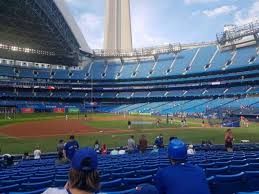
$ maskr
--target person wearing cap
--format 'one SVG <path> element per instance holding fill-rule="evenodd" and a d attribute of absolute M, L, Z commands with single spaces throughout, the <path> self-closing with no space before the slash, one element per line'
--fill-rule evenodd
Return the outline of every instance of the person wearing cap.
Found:
<path fill-rule="evenodd" d="M 77 151 L 76 152 L 72 160 L 71 168 L 69 172 L 69 179 L 64 189 L 54 188 L 50 188 L 46 190 L 43 194 L 92 194 L 97 192 L 100 188 L 100 177 L 97 170 L 98 163 L 97 154 L 94 149 L 86 147 Z"/>
<path fill-rule="evenodd" d="M 206 176 L 202 169 L 189 163 L 186 163 L 187 157 L 187 148 L 183 141 L 177 139 L 173 139 L 168 146 L 168 154 L 171 164 L 171 165 L 158 171 L 155 180 L 156 187 L 160 194 L 210 194 L 209 188 L 208 184 L 206 180 Z"/>
<path fill-rule="evenodd" d="M 65 159 L 67 159 L 71 161 L 72 161 L 72 159 L 77 149 L 78 151 L 79 147 L 79 143 L 75 140 L 75 136 L 73 135 L 72 134 L 69 138 L 69 140 L 64 146 L 63 154 L 64 154 Z"/>

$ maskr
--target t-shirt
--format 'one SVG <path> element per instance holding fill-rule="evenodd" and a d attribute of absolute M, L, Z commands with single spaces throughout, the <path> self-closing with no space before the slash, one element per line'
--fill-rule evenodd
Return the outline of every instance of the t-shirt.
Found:
<path fill-rule="evenodd" d="M 52 188 L 48 188 L 47 190 L 42 193 L 43 194 L 69 194 L 67 190 L 66 189 Z"/>
<path fill-rule="evenodd" d="M 64 144 L 63 143 L 59 143 L 57 146 L 57 151 L 58 153 L 63 152 L 64 146 Z"/>
<path fill-rule="evenodd" d="M 110 155 L 118 155 L 118 151 L 116 150 L 112 150 L 110 153 Z"/>
<path fill-rule="evenodd" d="M 158 171 L 158 172 L 155 178 L 155 183 L 157 188 L 159 192 L 159 194 L 210 194 L 209 188 L 208 185 L 205 174 L 201 168 L 197 166 L 195 166 L 191 164 L 179 164 L 177 165 L 172 165 Z"/>
<path fill-rule="evenodd" d="M 187 152 L 188 155 L 194 155 L 195 153 L 196 152 L 192 149 L 188 149 Z"/>
<path fill-rule="evenodd" d="M 79 149 L 79 145 L 77 141 L 75 140 L 73 141 L 68 141 L 65 145 L 64 150 L 66 151 L 66 155 L 69 160 L 73 160 L 72 159 L 77 149 Z"/>
<path fill-rule="evenodd" d="M 34 151 L 34 159 L 40 159 L 41 153 L 41 151 L 37 149 L 35 150 Z"/>
<path fill-rule="evenodd" d="M 118 154 L 121 155 L 127 154 L 126 153 L 126 151 L 124 150 L 119 150 Z"/>
<path fill-rule="evenodd" d="M 130 138 L 129 140 L 128 138 L 128 150 L 132 151 L 135 150 L 135 143 L 134 139 Z"/>

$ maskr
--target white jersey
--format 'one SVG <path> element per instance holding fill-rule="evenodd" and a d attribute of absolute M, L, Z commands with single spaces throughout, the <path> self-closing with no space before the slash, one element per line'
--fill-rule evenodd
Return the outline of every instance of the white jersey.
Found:
<path fill-rule="evenodd" d="M 37 149 L 35 150 L 34 151 L 34 159 L 40 159 L 41 157 L 41 151 Z"/>

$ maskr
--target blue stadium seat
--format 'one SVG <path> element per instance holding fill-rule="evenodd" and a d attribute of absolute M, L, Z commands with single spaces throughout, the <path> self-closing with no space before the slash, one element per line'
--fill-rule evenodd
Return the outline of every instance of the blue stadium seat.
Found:
<path fill-rule="evenodd" d="M 21 184 L 21 188 L 26 191 L 35 190 L 46 188 L 51 186 L 53 182 L 52 180 L 47 180 L 49 181 L 45 181 L 34 183 L 23 183 Z"/>
<path fill-rule="evenodd" d="M 11 192 L 8 194 L 39 194 L 43 193 L 46 189 L 47 188 L 43 188 L 41 189 L 35 190 L 23 192 Z"/>
<path fill-rule="evenodd" d="M 134 177 L 136 173 L 134 172 L 136 171 L 128 171 L 128 172 L 114 173 L 113 172 L 111 176 L 114 178 L 119 178 L 130 177 L 130 178 Z"/>
<path fill-rule="evenodd" d="M 147 176 L 135 178 L 124 178 L 123 180 L 124 184 L 128 186 L 130 185 L 135 186 L 139 184 L 146 183 L 152 183 L 153 179 L 153 176 L 151 175 L 149 175 Z"/>
<path fill-rule="evenodd" d="M 248 191 L 252 191 L 259 190 L 259 171 L 245 171 L 244 180 L 246 184 L 246 186 L 245 190 Z"/>
<path fill-rule="evenodd" d="M 0 186 L 0 193 L 8 193 L 13 191 L 17 191 L 19 189 L 20 185 L 18 184 L 14 184 L 12 185 L 4 186 Z"/>
<path fill-rule="evenodd" d="M 231 175 L 215 175 L 214 178 L 210 181 L 210 188 L 212 193 L 215 194 L 230 194 L 238 192 L 244 191 L 244 181 L 243 183 L 244 172 L 240 172 L 242 173 Z"/>
<path fill-rule="evenodd" d="M 116 179 L 114 180 L 105 182 L 101 182 L 101 190 L 104 191 L 110 191 L 114 188 L 115 188 L 119 189 L 122 185 L 123 181 L 122 183 L 122 179 Z"/>

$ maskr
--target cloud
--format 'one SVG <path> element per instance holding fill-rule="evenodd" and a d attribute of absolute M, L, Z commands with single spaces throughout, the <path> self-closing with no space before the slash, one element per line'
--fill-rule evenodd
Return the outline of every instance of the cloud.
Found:
<path fill-rule="evenodd" d="M 217 2 L 220 0 L 184 0 L 184 3 L 188 5 L 195 4 L 203 4 Z"/>
<path fill-rule="evenodd" d="M 200 12 L 208 17 L 213 17 L 221 15 L 226 15 L 237 10 L 237 7 L 233 5 L 229 6 L 230 5 L 223 5 L 225 6 L 221 6 L 214 9 L 212 9 L 202 10 L 204 11 Z"/>
<path fill-rule="evenodd" d="M 104 28 L 104 21 L 103 17 L 96 15 L 93 13 L 84 13 L 77 16 L 76 15 L 76 20 L 85 38 L 89 44 L 91 48 L 102 48 L 103 46 L 103 33 L 102 29 Z"/>
<path fill-rule="evenodd" d="M 252 22 L 256 21 L 254 20 L 259 20 L 259 0 L 257 0 L 247 9 L 243 9 L 236 12 L 235 16 L 234 20 L 235 18 L 235 24 L 240 25 L 246 24 Z"/>

